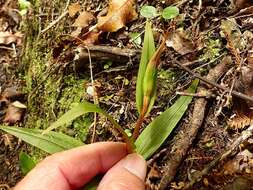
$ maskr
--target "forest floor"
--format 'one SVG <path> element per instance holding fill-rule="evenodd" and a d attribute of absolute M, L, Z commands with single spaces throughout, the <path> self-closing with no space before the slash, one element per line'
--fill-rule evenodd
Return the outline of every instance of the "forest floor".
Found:
<path fill-rule="evenodd" d="M 135 1 L 135 7 L 138 17 L 115 32 L 87 33 L 89 29 L 96 24 L 97 17 L 107 13 L 108 1 L 90 0 L 71 1 L 51 0 L 31 0 L 28 6 L 20 6 L 20 1 L 0 0 L 0 123 L 6 125 L 40 129 L 45 129 L 60 116 L 81 100 L 95 101 L 128 131 L 132 131 L 134 125 L 139 116 L 135 104 L 135 90 L 146 19 L 140 15 L 140 8 L 145 5 L 151 5 L 160 10 L 172 5 L 179 7 L 180 15 L 171 21 L 166 21 L 160 17 L 152 18 L 152 24 L 156 46 L 161 42 L 163 34 L 168 28 L 172 28 L 165 50 L 162 55 L 157 78 L 157 97 L 154 107 L 144 122 L 145 126 L 167 108 L 170 107 L 196 77 L 201 81 L 196 94 L 182 94 L 195 97 L 180 122 L 160 148 L 148 161 L 148 172 L 146 180 L 146 189 L 236 189 L 253 189 L 253 133 L 252 124 L 253 114 L 252 110 L 253 86 L 253 2 L 248 0 L 171 0 Z M 11 189 L 23 176 L 19 163 L 19 155 L 22 151 L 28 153 L 33 159 L 40 160 L 47 155 L 43 152 L 8 134 L 0 131 L 0 189 Z M 103 141 L 122 141 L 121 137 L 109 127 L 109 123 L 105 118 L 97 116 L 94 124 L 94 114 L 88 114 L 61 128 L 61 132 L 87 143 Z M 85 15 L 78 21 L 78 15 Z M 70 10 L 71 5 L 74 10 Z"/>

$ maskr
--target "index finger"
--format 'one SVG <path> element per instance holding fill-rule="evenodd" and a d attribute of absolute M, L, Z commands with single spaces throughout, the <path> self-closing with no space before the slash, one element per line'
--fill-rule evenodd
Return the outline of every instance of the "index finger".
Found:
<path fill-rule="evenodd" d="M 38 190 L 42 189 L 55 190 L 70 190 L 77 189 L 83 186 L 95 176 L 100 173 L 104 173 L 120 160 L 127 155 L 126 145 L 123 143 L 103 142 L 105 143 L 98 143 L 87 145 L 66 151 L 58 153 L 48 157 L 37 166 L 18 184 L 15 190 L 21 190 L 31 189 Z"/>

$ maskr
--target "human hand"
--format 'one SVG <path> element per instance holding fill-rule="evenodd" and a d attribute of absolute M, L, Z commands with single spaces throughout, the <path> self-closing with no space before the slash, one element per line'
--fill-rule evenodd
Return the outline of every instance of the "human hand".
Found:
<path fill-rule="evenodd" d="M 75 190 L 85 186 L 90 180 L 98 174 L 107 172 L 98 186 L 98 190 L 144 190 L 144 180 L 146 173 L 146 162 L 141 156 L 134 154 L 127 155 L 127 149 L 124 143 L 103 142 L 105 143 L 96 143 L 57 153 L 46 158 L 33 169 L 22 181 L 18 183 L 14 190 Z"/>

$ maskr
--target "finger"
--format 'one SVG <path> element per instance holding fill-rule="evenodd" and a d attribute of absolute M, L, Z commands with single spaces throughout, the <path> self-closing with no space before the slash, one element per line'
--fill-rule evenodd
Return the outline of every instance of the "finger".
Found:
<path fill-rule="evenodd" d="M 89 181 L 95 176 L 99 173 L 104 173 L 127 154 L 126 145 L 122 143 L 97 143 L 80 147 L 70 150 L 58 153 L 48 157 L 37 166 L 18 184 L 15 190 L 31 190 L 29 189 L 37 190 L 42 190 L 46 189 L 51 190 L 68 190 L 77 189 L 81 187 Z"/>
<path fill-rule="evenodd" d="M 144 181 L 146 174 L 146 168 L 147 170 L 146 162 L 142 157 L 137 154 L 132 154 L 127 156 L 127 157 L 123 159 L 110 169 L 104 177 L 99 185 L 98 190 L 109 190 L 107 189 L 114 190 L 144 190 L 145 188 Z"/>

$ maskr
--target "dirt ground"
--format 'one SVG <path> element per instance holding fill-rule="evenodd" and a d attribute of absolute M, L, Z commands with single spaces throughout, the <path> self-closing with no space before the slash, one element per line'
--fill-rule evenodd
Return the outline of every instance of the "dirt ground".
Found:
<path fill-rule="evenodd" d="M 253 189 L 253 132 L 252 128 L 253 64 L 253 2 L 248 0 L 200 0 L 136 1 L 135 6 L 139 17 L 116 32 L 102 32 L 99 36 L 95 33 L 87 37 L 86 33 L 96 22 L 96 16 L 107 14 L 108 1 L 78 1 L 82 8 L 72 17 L 65 11 L 77 1 L 50 1 L 30 0 L 31 5 L 23 16 L 19 15 L 21 10 L 18 1 L 0 1 L 0 123 L 22 127 L 45 129 L 76 102 L 84 100 L 92 101 L 98 97 L 100 107 L 106 110 L 127 130 L 132 130 L 138 116 L 135 104 L 135 90 L 142 43 L 135 42 L 130 35 L 137 32 L 142 41 L 146 19 L 139 15 L 142 5 L 151 5 L 160 10 L 172 5 L 179 8 L 181 14 L 172 21 L 166 21 L 159 17 L 152 19 L 155 41 L 158 47 L 166 30 L 171 29 L 166 49 L 161 56 L 157 82 L 157 97 L 154 108 L 144 122 L 145 126 L 174 102 L 180 93 L 184 91 L 194 78 L 200 78 L 200 83 L 196 94 L 182 94 L 194 97 L 186 113 L 166 141 L 148 161 L 148 172 L 146 182 L 146 189 L 158 190 L 169 189 L 225 189 L 242 190 Z M 45 154 L 10 135 L 0 132 L 0 189 L 11 189 L 22 177 L 19 161 L 19 153 L 23 150 L 39 161 Z M 121 137 L 109 127 L 109 122 L 98 116 L 95 131 L 92 123 L 95 116 L 91 114 L 75 121 L 60 131 L 86 143 L 110 140 L 122 141 Z M 93 18 L 78 30 L 75 24 L 82 9 L 92 13 Z M 26 105 L 25 109 L 8 112 L 9 106 L 16 101 Z M 92 85 L 96 86 L 96 96 L 87 90 Z M 89 62 L 91 56 L 93 68 L 91 78 Z M 84 47 L 89 46 L 89 52 Z"/>

